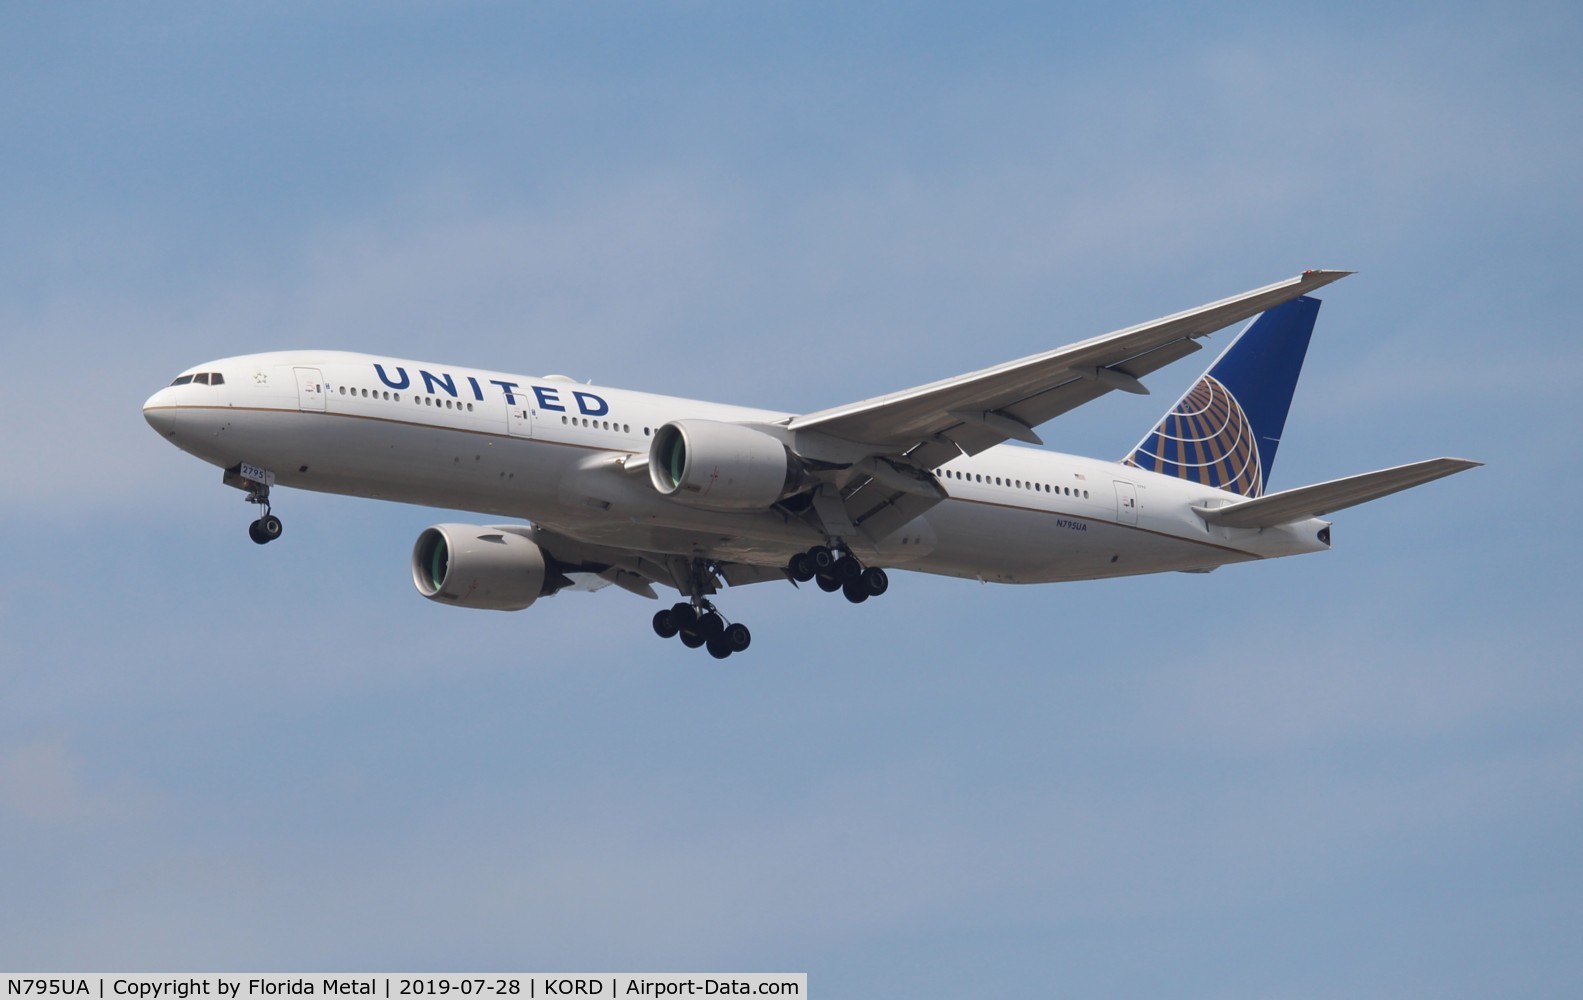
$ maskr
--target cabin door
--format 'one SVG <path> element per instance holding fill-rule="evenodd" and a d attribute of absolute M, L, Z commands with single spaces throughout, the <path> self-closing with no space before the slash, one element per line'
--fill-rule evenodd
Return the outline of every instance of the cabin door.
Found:
<path fill-rule="evenodd" d="M 508 431 L 511 436 L 520 437 L 532 437 L 532 425 L 533 421 L 531 405 L 525 396 L 512 393 L 515 402 L 507 402 L 508 414 Z"/>
<path fill-rule="evenodd" d="M 1118 521 L 1122 523 L 1136 525 L 1138 521 L 1138 513 L 1136 489 L 1132 483 L 1115 480 L 1114 484 L 1116 492 Z"/>
<path fill-rule="evenodd" d="M 294 371 L 296 376 L 299 400 L 299 408 L 304 411 L 315 411 L 322 412 L 327 408 L 323 381 L 320 370 L 316 368 L 296 367 Z"/>

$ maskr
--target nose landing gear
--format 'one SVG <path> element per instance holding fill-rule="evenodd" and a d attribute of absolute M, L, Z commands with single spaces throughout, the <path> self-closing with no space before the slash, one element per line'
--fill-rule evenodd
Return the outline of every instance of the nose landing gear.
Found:
<path fill-rule="evenodd" d="M 262 514 L 248 526 L 249 537 L 256 543 L 262 545 L 274 540 L 282 535 L 283 525 L 280 519 L 270 511 L 270 489 L 274 479 L 274 473 L 245 463 L 225 469 L 223 483 L 245 491 L 245 502 L 262 506 Z"/>

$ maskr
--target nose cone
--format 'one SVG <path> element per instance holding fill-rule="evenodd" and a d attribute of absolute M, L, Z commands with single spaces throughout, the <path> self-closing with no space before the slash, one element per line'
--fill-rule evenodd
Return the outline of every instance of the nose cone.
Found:
<path fill-rule="evenodd" d="M 175 432 L 177 411 L 167 388 L 157 392 L 146 401 L 143 407 L 143 415 L 150 426 L 163 437 L 172 437 Z"/>

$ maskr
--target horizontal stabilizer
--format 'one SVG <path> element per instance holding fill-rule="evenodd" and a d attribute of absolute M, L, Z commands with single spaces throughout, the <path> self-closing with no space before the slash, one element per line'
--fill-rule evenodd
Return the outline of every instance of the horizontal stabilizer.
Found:
<path fill-rule="evenodd" d="M 1280 492 L 1220 507 L 1194 506 L 1194 510 L 1209 524 L 1237 528 L 1266 528 L 1319 516 L 1379 498 L 1478 466 L 1483 463 L 1457 458 L 1437 458 L 1407 465 L 1362 474 L 1328 482 Z"/>

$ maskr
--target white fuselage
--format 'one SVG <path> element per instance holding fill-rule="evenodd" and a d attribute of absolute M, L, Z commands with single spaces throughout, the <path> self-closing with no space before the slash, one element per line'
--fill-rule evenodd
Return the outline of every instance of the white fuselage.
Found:
<path fill-rule="evenodd" d="M 190 382 L 161 389 L 144 405 L 148 422 L 179 447 L 224 469 L 243 462 L 273 471 L 279 485 L 528 520 L 586 543 L 779 567 L 793 554 L 828 540 L 810 521 L 776 510 L 725 512 L 692 508 L 659 493 L 642 470 L 655 429 L 680 418 L 774 426 L 792 415 L 542 378 L 342 352 L 303 351 L 248 355 L 197 365 L 188 374 L 222 374 L 220 386 Z M 1314 519 L 1262 530 L 1210 527 L 1191 507 L 1244 501 L 1241 496 L 1123 465 L 1017 445 L 1001 445 L 934 470 L 948 498 L 878 542 L 858 536 L 843 541 L 871 564 L 996 582 L 1033 583 L 1173 571 L 1206 571 L 1222 564 L 1326 549 L 1325 521 Z"/>

